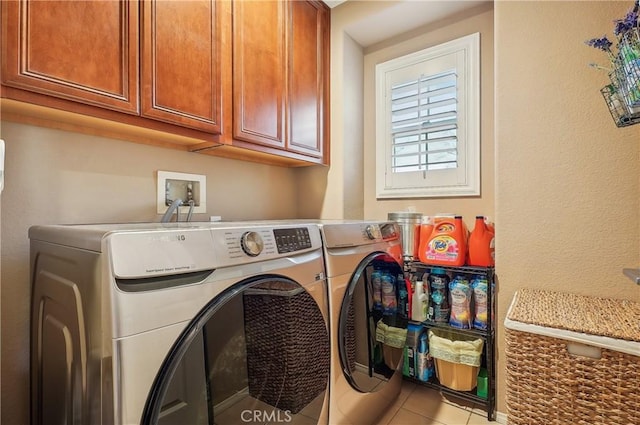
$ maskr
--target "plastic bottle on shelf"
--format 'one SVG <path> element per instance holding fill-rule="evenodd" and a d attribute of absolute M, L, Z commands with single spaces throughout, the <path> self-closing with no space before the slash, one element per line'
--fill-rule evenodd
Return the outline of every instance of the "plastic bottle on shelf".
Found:
<path fill-rule="evenodd" d="M 404 277 L 404 274 L 400 274 L 402 275 L 399 275 L 399 279 L 403 279 L 407 293 L 407 301 L 405 309 L 405 318 L 410 319 L 412 318 L 412 306 L 413 290 L 411 282 L 409 278 L 408 277 Z"/>
<path fill-rule="evenodd" d="M 382 272 L 378 265 L 374 263 L 374 269 L 371 275 L 371 279 L 373 292 L 373 306 L 374 310 L 382 310 Z"/>
<path fill-rule="evenodd" d="M 451 309 L 449 323 L 451 327 L 462 329 L 470 329 L 472 324 L 473 319 L 471 315 L 472 289 L 469 280 L 465 275 L 457 274 L 449 284 L 450 303 Z"/>
<path fill-rule="evenodd" d="M 448 293 L 449 277 L 443 268 L 432 268 L 428 278 L 430 295 L 429 300 L 428 320 L 441 323 L 448 323 L 450 310 L 449 304 Z"/>
<path fill-rule="evenodd" d="M 491 220 L 488 216 L 484 216 L 484 220 L 488 230 L 493 233 L 494 233 L 495 236 L 495 223 L 491 221 Z"/>
<path fill-rule="evenodd" d="M 412 310 L 411 319 L 415 321 L 421 322 L 427 320 L 428 298 L 427 290 L 425 292 L 424 282 L 421 280 L 415 282 L 415 292 L 412 299 Z"/>
<path fill-rule="evenodd" d="M 460 266 L 464 265 L 466 260 L 467 246 L 467 231 L 461 216 L 456 216 L 452 217 L 435 218 L 432 232 L 427 241 L 426 251 L 421 250 L 419 254 L 422 262 L 437 265 Z"/>
<path fill-rule="evenodd" d="M 397 304 L 398 312 L 401 317 L 408 319 L 410 316 L 410 299 L 409 295 L 411 287 L 407 288 L 406 282 L 403 274 L 399 274 L 396 281 L 397 289 Z"/>
<path fill-rule="evenodd" d="M 495 236 L 494 234 L 487 225 L 484 216 L 476 216 L 475 226 L 469 237 L 468 246 L 468 264 L 474 266 L 480 266 L 485 267 L 495 265 Z"/>
<path fill-rule="evenodd" d="M 477 329 L 486 330 L 488 326 L 488 282 L 486 278 L 482 276 L 472 279 L 471 286 L 473 291 L 474 309 L 473 327 Z"/>
<path fill-rule="evenodd" d="M 429 352 L 428 343 L 428 338 L 426 332 L 422 332 L 419 339 L 419 343 L 417 352 L 416 367 L 416 374 L 418 379 L 425 382 L 429 380 L 433 374 L 433 368 L 432 363 Z"/>
<path fill-rule="evenodd" d="M 397 310 L 396 287 L 396 278 L 391 272 L 384 270 L 381 274 L 381 286 L 382 306 L 384 315 L 392 315 L 396 314 Z"/>
<path fill-rule="evenodd" d="M 434 226 L 433 217 L 427 216 L 423 216 L 422 222 L 420 226 L 419 239 L 418 255 L 418 259 L 422 262 L 426 262 L 426 255 L 430 238 L 433 231 Z"/>

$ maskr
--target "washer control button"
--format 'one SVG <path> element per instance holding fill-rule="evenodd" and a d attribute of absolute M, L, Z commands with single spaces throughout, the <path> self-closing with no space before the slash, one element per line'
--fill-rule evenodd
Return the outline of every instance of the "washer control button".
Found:
<path fill-rule="evenodd" d="M 376 225 L 367 225 L 366 230 L 365 228 L 367 239 L 373 240 L 381 238 L 381 233 L 379 227 Z"/>
<path fill-rule="evenodd" d="M 258 256 L 262 251 L 264 247 L 264 243 L 262 238 L 257 232 L 249 231 L 244 233 L 241 237 L 241 246 L 244 252 L 248 255 L 252 257 Z"/>

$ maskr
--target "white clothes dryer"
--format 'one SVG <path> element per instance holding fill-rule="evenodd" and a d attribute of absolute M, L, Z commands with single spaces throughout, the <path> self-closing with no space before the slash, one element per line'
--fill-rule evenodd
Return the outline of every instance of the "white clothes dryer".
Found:
<path fill-rule="evenodd" d="M 327 293 L 322 248 L 318 225 L 301 223 L 269 225 L 263 223 L 170 223 L 33 226 L 29 232 L 31 243 L 32 322 L 31 380 L 33 424 L 168 424 L 327 423 L 330 358 Z"/>
<path fill-rule="evenodd" d="M 350 425 L 373 424 L 396 399 L 401 389 L 403 348 L 405 343 L 408 320 L 399 295 L 405 282 L 402 265 L 402 252 L 399 226 L 395 222 L 351 221 L 336 222 L 324 221 L 321 225 L 329 292 L 330 332 L 332 349 L 331 364 L 329 420 L 331 424 Z"/>

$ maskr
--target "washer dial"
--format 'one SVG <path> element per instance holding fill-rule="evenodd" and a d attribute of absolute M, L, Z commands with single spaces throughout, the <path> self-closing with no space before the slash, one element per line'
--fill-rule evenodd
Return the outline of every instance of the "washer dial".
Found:
<path fill-rule="evenodd" d="M 258 256 L 262 251 L 264 247 L 264 243 L 262 238 L 257 232 L 249 231 L 244 233 L 241 237 L 241 246 L 244 252 L 248 255 L 252 257 Z"/>
<path fill-rule="evenodd" d="M 367 237 L 371 240 L 373 240 L 381 238 L 381 233 L 379 227 L 376 225 L 367 225 L 366 229 L 365 230 Z"/>

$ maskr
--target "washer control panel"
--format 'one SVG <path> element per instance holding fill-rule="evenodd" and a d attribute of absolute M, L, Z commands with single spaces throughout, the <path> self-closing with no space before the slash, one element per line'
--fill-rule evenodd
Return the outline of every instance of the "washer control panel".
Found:
<path fill-rule="evenodd" d="M 309 231 L 309 229 L 305 227 L 299 228 L 287 228 L 275 229 L 273 230 L 278 253 L 284 253 L 297 251 L 310 248 L 312 247 Z"/>
<path fill-rule="evenodd" d="M 237 227 L 222 225 L 211 229 L 211 236 L 215 251 L 215 260 L 219 266 L 223 265 L 246 264 L 273 259 L 310 251 L 323 249 L 318 226 L 312 225 L 284 225 L 276 227 L 270 227 L 247 224 L 241 224 Z"/>
<path fill-rule="evenodd" d="M 258 256 L 262 251 L 264 247 L 264 243 L 262 238 L 259 233 L 252 231 L 246 231 L 241 237 L 241 247 L 244 252 L 248 255 L 252 257 Z"/>

